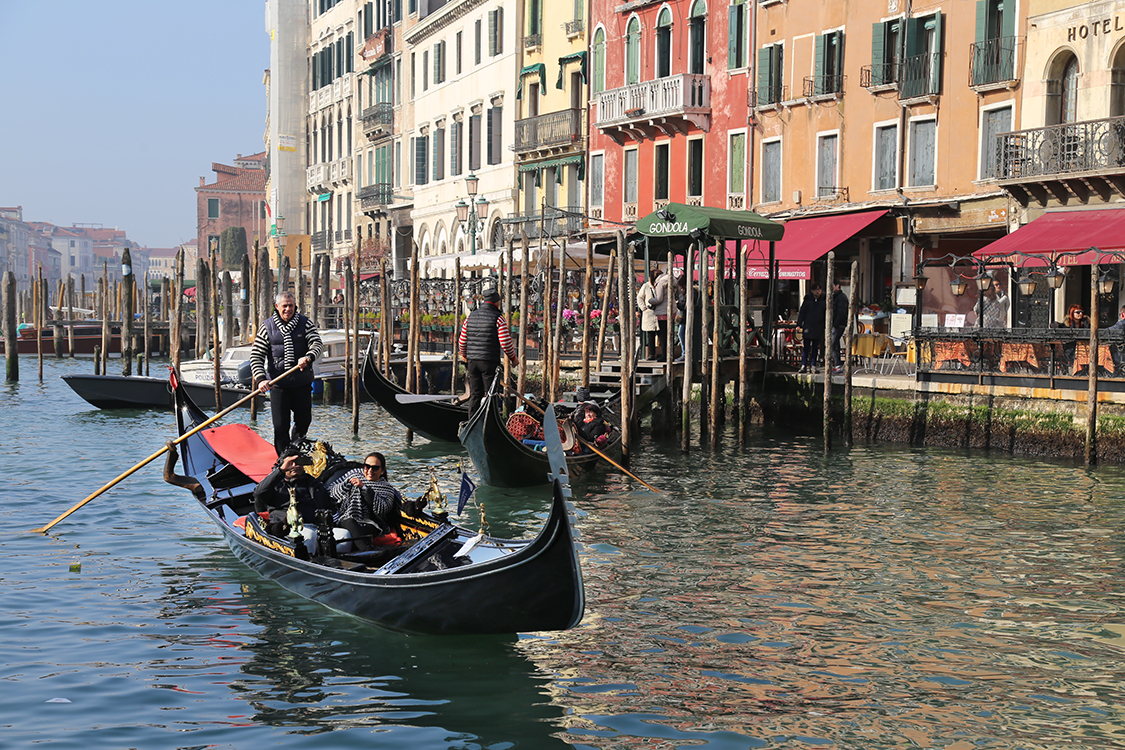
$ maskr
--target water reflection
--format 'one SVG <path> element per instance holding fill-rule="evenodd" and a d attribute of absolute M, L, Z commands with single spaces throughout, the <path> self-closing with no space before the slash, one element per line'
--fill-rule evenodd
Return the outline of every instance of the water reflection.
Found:
<path fill-rule="evenodd" d="M 387 632 L 303 600 L 269 582 L 231 570 L 226 552 L 217 552 L 189 568 L 172 565 L 161 570 L 169 591 L 162 601 L 162 616 L 178 623 L 202 616 L 208 623 L 228 623 L 219 632 L 165 633 L 167 650 L 187 649 L 198 653 L 198 670 L 208 670 L 208 663 L 222 662 L 228 690 L 250 710 L 239 719 L 251 724 L 282 728 L 298 734 L 357 729 L 376 733 L 394 731 L 401 747 L 420 737 L 441 738 L 442 746 L 487 747 L 566 747 L 555 736 L 563 710 L 551 702 L 547 687 L 551 678 L 528 661 L 516 647 L 516 637 L 464 638 L 417 637 Z M 183 663 L 174 671 L 155 675 L 154 680 L 182 678 Z"/>

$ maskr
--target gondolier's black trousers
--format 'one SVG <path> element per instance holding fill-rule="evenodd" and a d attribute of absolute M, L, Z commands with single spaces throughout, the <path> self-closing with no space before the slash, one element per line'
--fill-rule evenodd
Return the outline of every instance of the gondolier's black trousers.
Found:
<path fill-rule="evenodd" d="M 493 380 L 500 365 L 500 361 L 476 360 L 471 360 L 466 367 L 466 374 L 469 381 L 470 395 L 468 406 L 470 415 L 475 414 Z"/>
<path fill-rule="evenodd" d="M 292 441 L 305 436 L 311 423 L 312 409 L 312 391 L 308 385 L 295 388 L 276 387 L 270 390 L 271 409 L 274 432 L 274 446 L 279 455 Z M 290 433 L 291 415 L 292 413 L 292 433 Z"/>

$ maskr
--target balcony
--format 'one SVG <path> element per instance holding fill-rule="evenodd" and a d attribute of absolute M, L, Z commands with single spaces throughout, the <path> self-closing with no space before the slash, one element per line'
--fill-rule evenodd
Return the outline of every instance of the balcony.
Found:
<path fill-rule="evenodd" d="M 564 237 L 575 234 L 583 230 L 583 207 L 548 207 L 542 213 L 534 210 L 514 213 L 503 219 L 502 223 L 506 225 L 507 236 L 519 237 L 521 230 L 531 239 Z"/>
<path fill-rule="evenodd" d="M 892 62 L 868 65 L 861 68 L 860 81 L 861 87 L 873 92 L 897 89 L 899 77 L 901 72 L 899 64 Z"/>
<path fill-rule="evenodd" d="M 359 189 L 357 196 L 360 201 L 360 209 L 365 213 L 370 211 L 374 212 L 384 208 L 393 202 L 393 196 L 392 185 L 389 183 L 375 183 Z"/>
<path fill-rule="evenodd" d="M 808 98 L 835 98 L 843 94 L 845 76 L 834 74 L 821 74 L 823 75 L 805 77 L 803 83 L 803 97 Z"/>
<path fill-rule="evenodd" d="M 984 91 L 995 88 L 1004 88 L 1013 86 L 1018 82 L 1020 75 L 1019 55 L 1022 49 L 1022 37 L 998 37 L 971 44 L 970 49 L 970 62 L 969 79 L 970 87 L 978 91 Z"/>
<path fill-rule="evenodd" d="M 542 47 L 542 33 L 539 34 L 529 34 L 523 38 L 523 47 L 526 49 L 532 49 Z"/>
<path fill-rule="evenodd" d="M 306 171 L 306 188 L 309 193 L 321 193 L 327 191 L 330 183 L 329 178 L 329 165 L 323 163 L 310 166 Z"/>
<path fill-rule="evenodd" d="M 582 34 L 585 29 L 585 21 L 581 19 L 577 19 L 565 22 L 565 32 L 568 38 L 574 38 Z"/>
<path fill-rule="evenodd" d="M 321 231 L 313 234 L 311 240 L 312 251 L 315 253 L 322 253 L 327 251 L 328 247 L 328 233 L 325 231 Z"/>
<path fill-rule="evenodd" d="M 1074 202 L 1085 203 L 1092 197 L 1104 202 L 1125 197 L 1125 117 L 1111 118 L 1058 125 L 1001 134 L 997 137 L 997 181 L 1025 207 L 1033 201 L 1044 207 L 1053 202 L 1064 205 Z"/>
<path fill-rule="evenodd" d="M 393 131 L 393 104 L 386 102 L 381 102 L 368 107 L 362 111 L 361 119 L 364 135 L 370 140 L 376 140 L 382 137 L 390 135 Z"/>
<path fill-rule="evenodd" d="M 940 93 L 941 74 L 940 61 L 940 53 L 927 53 L 906 58 L 902 64 L 899 76 L 899 99 L 903 100 L 934 96 Z"/>
<path fill-rule="evenodd" d="M 551 149 L 563 147 L 576 142 L 580 142 L 582 138 L 582 110 L 573 108 L 538 116 L 517 120 L 515 124 L 515 134 L 513 150 L 518 153 L 542 149 Z"/>
<path fill-rule="evenodd" d="M 602 92 L 599 96 L 595 125 L 620 146 L 627 140 L 641 141 L 655 138 L 658 131 L 670 136 L 687 133 L 691 126 L 708 132 L 710 124 L 710 76 L 695 74 L 680 74 Z"/>
<path fill-rule="evenodd" d="M 748 105 L 752 110 L 761 109 L 776 108 L 788 99 L 788 87 L 774 84 L 764 87 L 752 89 L 748 90 Z"/>
<path fill-rule="evenodd" d="M 347 157 L 332 161 L 329 166 L 329 180 L 333 185 L 337 185 L 346 182 L 350 180 L 351 164 L 351 159 Z"/>

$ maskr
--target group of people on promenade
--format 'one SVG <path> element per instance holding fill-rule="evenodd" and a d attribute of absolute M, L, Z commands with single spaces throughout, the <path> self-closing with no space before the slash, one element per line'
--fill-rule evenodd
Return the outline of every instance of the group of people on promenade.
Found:
<path fill-rule="evenodd" d="M 834 372 L 839 372 L 842 367 L 840 340 L 847 326 L 849 302 L 847 295 L 843 292 L 839 281 L 834 281 L 831 299 L 825 299 L 822 286 L 818 283 L 814 283 L 800 306 L 796 323 L 802 332 L 802 355 L 799 372 L 803 373 L 815 371 L 819 362 L 824 362 L 828 357 L 828 353 L 824 351 L 827 305 L 832 304 L 831 363 Z"/>

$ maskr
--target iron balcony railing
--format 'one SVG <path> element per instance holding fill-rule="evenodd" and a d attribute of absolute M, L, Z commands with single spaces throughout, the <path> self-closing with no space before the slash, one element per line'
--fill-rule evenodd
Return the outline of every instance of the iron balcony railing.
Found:
<path fill-rule="evenodd" d="M 602 127 L 625 124 L 633 121 L 689 114 L 704 113 L 709 116 L 711 107 L 710 76 L 698 74 L 679 74 L 605 91 L 599 95 L 596 125 Z"/>
<path fill-rule="evenodd" d="M 1017 63 L 1021 37 L 998 37 L 974 43 L 970 46 L 970 86 L 979 87 L 1018 81 Z"/>
<path fill-rule="evenodd" d="M 1125 378 L 1125 333 L 1107 329 L 1099 330 L 1099 345 L 1097 355 L 1090 357 L 1088 329 L 1034 329 L 980 328 L 970 327 L 961 329 L 939 328 L 920 328 L 915 337 L 917 367 L 921 373 L 984 374 L 1034 380 L 1045 378 L 1079 378 L 1086 383 L 1091 361 L 1095 361 L 1101 378 Z"/>
<path fill-rule="evenodd" d="M 925 96 L 936 95 L 940 93 L 940 53 L 928 53 L 921 55 L 911 56 L 902 63 L 899 81 L 899 99 L 908 99 Z"/>
<path fill-rule="evenodd" d="M 807 98 L 818 96 L 822 96 L 842 94 L 845 80 L 845 76 L 836 74 L 828 75 L 823 74 L 821 75 L 805 77 L 803 81 L 803 96 Z"/>
<path fill-rule="evenodd" d="M 757 88 L 748 90 L 748 104 L 751 109 L 774 106 L 788 99 L 788 87 L 780 85 L 771 85 Z"/>
<path fill-rule="evenodd" d="M 536 239 L 541 236 L 548 238 L 567 236 L 580 232 L 583 228 L 582 207 L 547 207 L 542 213 L 534 210 L 514 213 L 503 219 L 502 223 L 506 225 L 509 236 L 519 237 L 521 230 L 530 238 Z"/>
<path fill-rule="evenodd" d="M 884 63 L 868 65 L 861 68 L 860 83 L 861 87 L 868 89 L 880 87 L 893 87 L 897 86 L 901 68 L 899 64 L 895 62 Z"/>
<path fill-rule="evenodd" d="M 581 18 L 565 22 L 565 31 L 568 36 L 580 35 L 585 29 L 585 22 Z"/>
<path fill-rule="evenodd" d="M 542 46 L 542 33 L 538 34 L 530 34 L 524 37 L 523 42 L 524 48 L 533 48 Z"/>
<path fill-rule="evenodd" d="M 1125 117 L 1111 118 L 1050 126 L 1001 134 L 997 136 L 999 164 L 997 178 L 1001 180 L 1064 175 L 1074 173 L 1109 171 L 1119 172 L 1125 165 Z"/>
<path fill-rule="evenodd" d="M 379 124 L 390 125 L 393 121 L 393 104 L 388 102 L 378 102 L 366 108 L 362 111 L 361 118 L 365 124 L 368 122 Z"/>
<path fill-rule="evenodd" d="M 513 150 L 519 152 L 543 147 L 565 145 L 582 139 L 582 110 L 575 108 L 568 109 L 515 121 L 515 132 Z"/>
<path fill-rule="evenodd" d="M 361 210 L 368 210 L 372 208 L 389 205 L 393 202 L 392 197 L 392 185 L 389 183 L 375 183 L 362 188 L 356 193 L 361 202 Z"/>
<path fill-rule="evenodd" d="M 311 240 L 312 250 L 314 252 L 325 252 L 328 248 L 328 235 L 327 231 L 321 231 L 312 234 Z"/>

